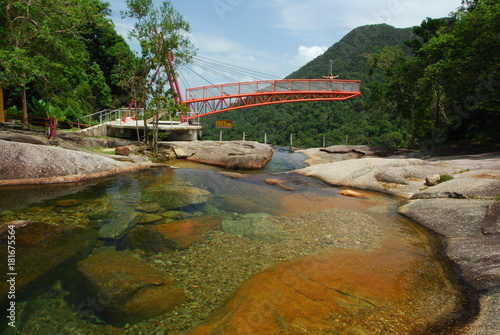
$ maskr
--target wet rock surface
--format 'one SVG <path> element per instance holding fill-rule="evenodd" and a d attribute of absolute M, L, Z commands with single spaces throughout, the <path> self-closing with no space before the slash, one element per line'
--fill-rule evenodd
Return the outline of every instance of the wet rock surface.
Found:
<path fill-rule="evenodd" d="M 31 222 L 16 231 L 15 236 L 15 260 L 16 288 L 18 295 L 22 292 L 24 288 L 42 278 L 49 275 L 61 265 L 73 261 L 75 261 L 89 253 L 95 245 L 97 241 L 97 232 L 91 229 L 80 226 L 74 226 L 58 225 L 36 222 Z M 0 292 L 2 300 L 7 298 L 7 293 L 9 290 L 9 284 L 7 281 L 7 274 L 12 272 L 7 267 L 8 250 L 7 245 L 8 237 L 4 234 L 0 239 L 0 256 L 5 261 L 1 263 L 0 268 L 1 273 Z"/>
<path fill-rule="evenodd" d="M 463 278 L 476 289 L 481 291 L 496 290 L 500 289 L 500 234 L 495 234 L 480 237 L 461 239 L 455 239 L 449 240 L 446 249 L 446 254 L 459 265 Z"/>
<path fill-rule="evenodd" d="M 175 209 L 193 205 L 204 204 L 211 196 L 211 192 L 201 188 L 182 185 L 175 185 L 171 186 L 159 185 L 159 186 L 150 188 L 144 195 L 144 199 L 152 203 L 156 203 L 167 209 Z"/>
<path fill-rule="evenodd" d="M 203 324 L 187 334 L 332 334 L 337 333 L 374 334 L 387 333 L 412 334 L 428 325 L 429 320 L 437 321 L 446 316 L 456 307 L 449 287 L 442 287 L 436 282 L 430 281 L 426 284 L 442 293 L 431 298 L 422 296 L 417 298 L 412 291 L 411 282 L 400 281 L 401 272 L 409 271 L 404 254 L 395 254 L 394 250 L 381 249 L 373 252 L 356 252 L 334 249 L 288 262 L 277 264 L 260 272 L 248 280 Z M 429 307 L 440 303 L 442 314 L 435 314 L 435 309 Z M 376 320 L 391 318 L 391 324 L 381 324 Z M 392 263 L 389 272 L 387 262 Z"/>
<path fill-rule="evenodd" d="M 500 314 L 500 293 L 496 293 L 488 294 L 483 295 L 480 299 L 480 308 L 481 312 L 476 319 L 459 332 L 457 334 L 478 335 L 497 335 L 500 328 L 500 318 L 498 317 Z"/>
<path fill-rule="evenodd" d="M 131 229 L 141 220 L 142 216 L 139 212 L 133 211 L 122 211 L 124 212 L 117 213 L 109 222 L 104 224 L 99 230 L 99 237 L 103 239 L 111 239 L 116 240 L 122 237 Z"/>
<path fill-rule="evenodd" d="M 78 264 L 78 270 L 82 277 L 84 294 L 91 297 L 95 298 L 96 312 L 112 323 L 124 324 L 128 322 L 136 322 L 165 313 L 182 303 L 185 299 L 184 292 L 174 283 L 174 279 L 127 252 L 119 252 L 111 250 L 92 255 Z"/>
<path fill-rule="evenodd" d="M 199 217 L 181 220 L 176 220 L 168 223 L 144 227 L 139 227 L 131 231 L 127 240 L 127 245 L 133 249 L 140 249 L 150 253 L 167 253 L 176 250 L 183 250 L 198 242 L 207 232 L 221 225 L 221 218 Z"/>

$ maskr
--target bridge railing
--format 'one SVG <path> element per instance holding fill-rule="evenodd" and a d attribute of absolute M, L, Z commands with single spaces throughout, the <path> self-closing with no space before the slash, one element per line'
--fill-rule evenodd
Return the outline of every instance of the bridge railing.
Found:
<path fill-rule="evenodd" d="M 78 119 L 78 123 L 81 123 L 89 125 L 94 125 L 106 123 L 113 122 L 117 120 L 121 120 L 128 112 L 133 114 L 129 116 L 133 116 L 137 110 L 133 109 L 129 112 L 128 108 L 120 108 L 118 109 L 107 109 L 90 114 L 82 117 Z M 138 112 L 139 114 L 143 112 L 143 108 L 140 108 Z"/>
<path fill-rule="evenodd" d="M 361 82 L 356 80 L 320 79 L 287 79 L 283 80 L 277 80 L 257 81 L 223 84 L 199 87 L 195 88 L 188 88 L 186 91 L 186 97 L 187 101 L 217 97 L 236 95 L 243 95 L 247 94 L 252 95 L 258 93 L 264 93 L 298 91 L 318 92 L 325 91 L 359 92 Z"/>

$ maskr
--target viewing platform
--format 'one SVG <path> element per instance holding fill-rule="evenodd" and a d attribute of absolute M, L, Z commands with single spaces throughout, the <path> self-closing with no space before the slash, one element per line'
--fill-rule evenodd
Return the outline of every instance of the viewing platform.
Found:
<path fill-rule="evenodd" d="M 123 118 L 127 109 L 118 109 L 120 110 L 102 111 L 85 117 L 87 119 L 79 120 L 80 123 L 91 124 L 97 121 L 99 124 L 83 129 L 79 130 L 78 133 L 90 136 L 105 136 L 130 139 L 136 139 L 138 130 L 140 136 L 143 137 L 144 120 L 136 120 L 130 117 Z M 201 135 L 202 126 L 198 123 L 174 121 L 159 121 L 158 126 L 159 133 L 165 140 L 178 141 L 186 141 L 197 140 Z M 153 124 L 148 122 L 148 129 L 153 130 Z"/>

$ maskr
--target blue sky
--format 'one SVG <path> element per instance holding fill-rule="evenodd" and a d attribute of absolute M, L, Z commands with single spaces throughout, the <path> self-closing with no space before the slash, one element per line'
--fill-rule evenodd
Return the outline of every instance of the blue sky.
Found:
<path fill-rule="evenodd" d="M 173 5 L 191 25 L 191 40 L 198 50 L 198 55 L 268 74 L 273 77 L 285 77 L 322 53 L 353 29 L 362 25 L 383 23 L 402 28 L 418 25 L 427 17 L 437 18 L 447 16 L 461 5 L 461 0 L 353 0 L 349 1 L 329 0 L 170 0 Z M 113 14 L 112 18 L 119 33 L 126 37 L 134 22 L 127 19 L 121 19 L 119 12 L 125 9 L 125 0 L 109 0 Z M 210 85 L 188 69 L 181 69 L 182 74 L 190 87 Z M 229 81 L 206 72 L 201 68 L 191 68 L 212 83 L 221 83 Z M 255 79 L 247 77 L 234 78 L 239 81 Z M 127 38 L 133 49 L 137 49 L 135 43 Z M 159 7 L 164 0 L 153 0 Z"/>

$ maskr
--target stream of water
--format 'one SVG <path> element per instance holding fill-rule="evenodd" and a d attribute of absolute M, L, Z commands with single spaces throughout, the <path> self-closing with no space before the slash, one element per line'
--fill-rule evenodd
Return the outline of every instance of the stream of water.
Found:
<path fill-rule="evenodd" d="M 259 289 L 246 293 L 239 289 L 245 282 L 258 280 L 260 273 L 274 265 L 322 254 L 330 265 L 325 283 L 335 282 L 330 291 L 340 292 L 322 325 L 303 314 L 306 306 L 294 311 L 287 310 L 285 297 L 279 306 L 272 304 L 273 313 L 280 315 L 279 327 L 288 331 L 268 334 L 446 334 L 449 327 L 467 314 L 467 298 L 452 272 L 439 256 L 439 240 L 395 213 L 401 200 L 365 191 L 366 199 L 339 196 L 338 190 L 317 180 L 286 172 L 304 166 L 304 156 L 280 149 L 265 170 L 239 176 L 227 174 L 222 170 L 179 162 L 180 168 L 157 168 L 81 184 L 0 188 L 0 223 L 24 219 L 32 224 L 15 232 L 15 263 L 9 263 L 8 233 L 0 239 L 2 307 L 7 313 L 1 324 L 3 334 L 183 334 L 202 323 L 214 333 L 244 334 L 243 328 L 221 333 L 213 313 L 218 307 L 220 316 L 252 309 L 246 301 L 242 306 L 232 307 L 231 297 L 254 296 L 262 302 L 283 288 L 266 291 L 262 283 L 255 284 Z M 163 297 L 162 292 L 152 290 L 164 286 L 169 281 L 173 282 L 179 297 L 169 310 L 158 312 L 166 303 L 151 296 Z M 360 297 L 361 304 L 348 299 L 346 295 Z M 260 320 L 259 327 L 272 327 Z M 307 276 L 326 275 L 308 272 Z M 147 289 L 152 293 L 137 295 Z M 249 329 L 258 328 L 254 321 Z M 14 305 L 15 313 L 7 311 Z"/>

